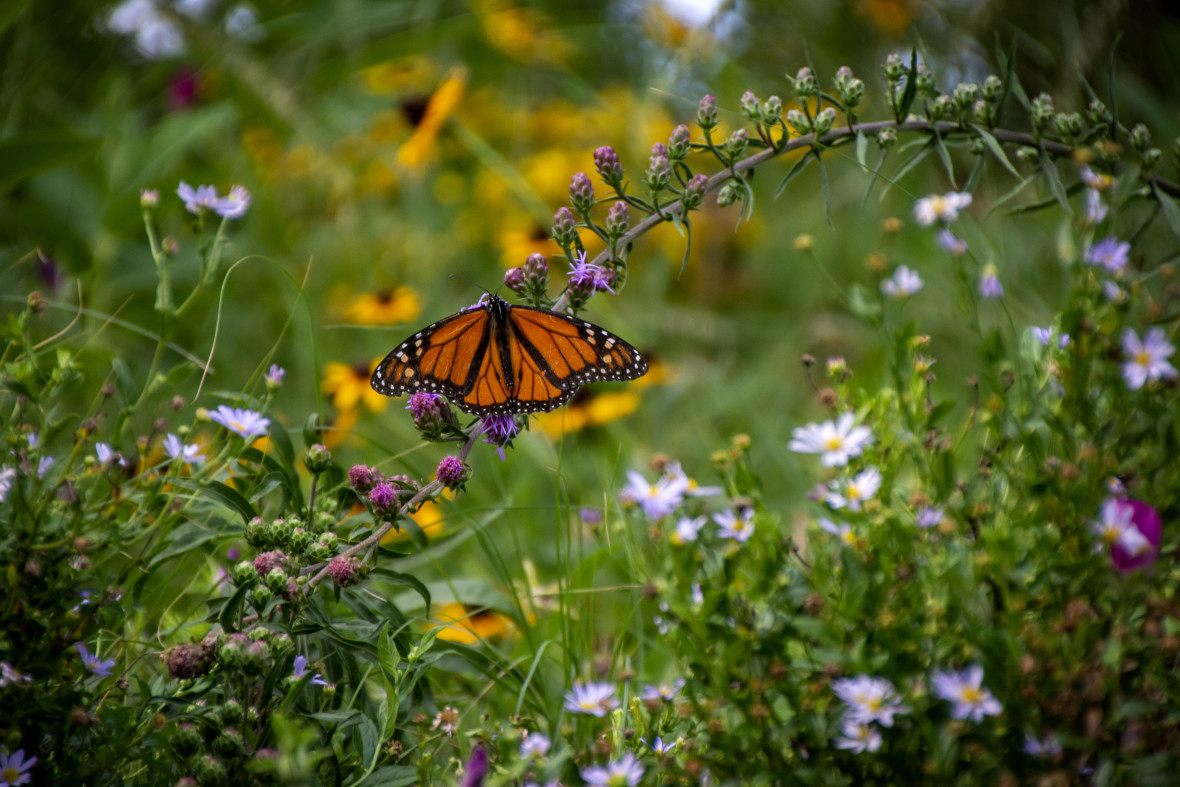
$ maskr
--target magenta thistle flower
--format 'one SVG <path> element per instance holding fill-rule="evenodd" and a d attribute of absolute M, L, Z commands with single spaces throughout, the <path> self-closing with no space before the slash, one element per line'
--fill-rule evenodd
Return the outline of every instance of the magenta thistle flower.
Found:
<path fill-rule="evenodd" d="M 597 682 L 587 684 L 577 683 L 565 695 L 564 708 L 571 712 L 603 717 L 612 710 L 619 706 L 619 701 L 615 696 L 616 688 L 612 683 Z"/>
<path fill-rule="evenodd" d="M 1123 335 L 1123 350 L 1129 359 L 1122 367 L 1123 376 L 1129 389 L 1138 390 L 1148 382 L 1153 382 L 1165 379 L 1173 379 L 1177 377 L 1177 371 L 1167 359 L 1174 353 L 1174 346 L 1168 342 L 1162 329 L 1158 327 L 1150 328 L 1141 342 L 1138 335 L 1132 328 L 1126 328 Z"/>
<path fill-rule="evenodd" d="M 344 587 L 354 585 L 360 580 L 361 564 L 356 558 L 339 556 L 329 561 L 328 572 L 337 586 Z"/>
<path fill-rule="evenodd" d="M 81 657 L 86 668 L 99 677 L 108 677 L 111 673 L 111 669 L 116 663 L 115 659 L 105 660 L 101 660 L 96 653 L 90 653 L 82 642 L 77 642 L 74 646 Z"/>
<path fill-rule="evenodd" d="M 384 479 L 382 474 L 374 469 L 364 465 L 354 465 L 348 470 L 349 481 L 350 485 L 360 494 L 366 494 L 378 483 Z"/>
<path fill-rule="evenodd" d="M 383 481 L 376 484 L 368 493 L 368 499 L 373 508 L 375 514 L 379 517 L 384 518 L 390 516 L 395 510 L 397 506 L 397 493 L 393 486 L 387 482 Z"/>
<path fill-rule="evenodd" d="M 9 785 L 20 785 L 30 783 L 33 776 L 28 772 L 38 760 L 36 756 L 27 759 L 23 749 L 17 749 L 14 753 L 0 752 L 0 783 L 5 787 Z"/>
<path fill-rule="evenodd" d="M 208 413 L 210 419 L 246 439 L 263 436 L 268 433 L 270 421 L 256 412 L 242 408 L 233 408 L 227 405 L 220 405 L 216 411 Z"/>
<path fill-rule="evenodd" d="M 256 556 L 253 562 L 253 566 L 260 577 L 266 577 L 273 570 L 278 569 L 283 570 L 288 562 L 287 556 L 280 550 L 274 550 L 261 553 Z"/>

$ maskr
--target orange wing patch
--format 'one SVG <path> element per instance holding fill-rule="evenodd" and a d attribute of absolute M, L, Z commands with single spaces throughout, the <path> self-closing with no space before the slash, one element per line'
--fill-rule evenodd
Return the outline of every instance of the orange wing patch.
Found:
<path fill-rule="evenodd" d="M 597 360 L 597 353 L 575 325 L 550 314 L 516 309 L 513 313 L 516 328 L 522 336 L 542 357 L 558 381 L 566 380 L 572 372 L 577 372 Z"/>
<path fill-rule="evenodd" d="M 468 394 L 462 397 L 462 401 L 471 407 L 483 409 L 505 404 L 512 397 L 506 383 L 500 355 L 496 346 L 490 345 L 484 354 L 479 371 L 475 378 L 473 386 Z"/>

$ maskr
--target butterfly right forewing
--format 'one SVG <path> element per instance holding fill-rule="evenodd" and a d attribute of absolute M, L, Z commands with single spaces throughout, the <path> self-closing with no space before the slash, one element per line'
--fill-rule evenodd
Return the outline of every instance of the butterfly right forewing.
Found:
<path fill-rule="evenodd" d="M 490 345 L 489 315 L 484 309 L 478 309 L 448 317 L 425 328 L 398 345 L 377 367 L 371 378 L 372 387 L 381 394 L 395 397 L 421 391 L 439 394 L 455 400 L 471 392 Z"/>

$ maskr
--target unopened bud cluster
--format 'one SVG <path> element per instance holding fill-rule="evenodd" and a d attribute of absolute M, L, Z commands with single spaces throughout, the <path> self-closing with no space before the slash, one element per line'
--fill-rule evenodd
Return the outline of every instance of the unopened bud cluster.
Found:
<path fill-rule="evenodd" d="M 863 81 L 855 77 L 852 70 L 847 66 L 842 66 L 837 71 L 834 84 L 836 94 L 846 110 L 851 111 L 860 104 L 863 99 L 865 87 Z"/>
<path fill-rule="evenodd" d="M 530 302 L 539 306 L 546 302 L 547 296 L 549 268 L 545 257 L 538 253 L 533 253 L 527 259 L 523 266 L 512 268 L 505 273 L 505 285 L 510 289 Z"/>
<path fill-rule="evenodd" d="M 596 170 L 603 182 L 612 187 L 617 192 L 622 193 L 624 172 L 616 152 L 611 146 L 604 146 L 596 149 L 594 153 L 594 161 Z"/>
<path fill-rule="evenodd" d="M 580 172 L 575 174 L 571 180 L 569 191 L 570 202 L 575 212 L 581 216 L 584 220 L 588 219 L 595 202 L 595 196 L 593 186 L 588 176 Z"/>

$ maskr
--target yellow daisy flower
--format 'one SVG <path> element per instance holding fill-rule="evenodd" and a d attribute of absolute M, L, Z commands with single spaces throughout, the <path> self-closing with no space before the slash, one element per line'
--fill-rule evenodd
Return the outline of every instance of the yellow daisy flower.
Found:
<path fill-rule="evenodd" d="M 464 644 L 473 644 L 506 634 L 515 630 L 515 624 L 510 618 L 497 611 L 455 602 L 435 606 L 432 624 L 443 624 L 447 627 L 437 635 L 439 639 Z"/>
<path fill-rule="evenodd" d="M 410 169 L 419 169 L 425 162 L 441 127 L 457 106 L 464 92 L 468 75 L 467 68 L 456 66 L 445 76 L 440 86 L 426 104 L 421 119 L 417 124 L 414 133 L 399 149 L 397 157 L 398 164 Z"/>
<path fill-rule="evenodd" d="M 325 365 L 324 377 L 321 385 L 322 391 L 332 399 L 333 406 L 342 413 L 354 410 L 362 403 L 372 412 L 381 412 L 387 407 L 390 399 L 374 391 L 369 383 L 372 373 L 381 359 L 377 359 L 370 363 L 361 362 L 351 365 L 335 362 L 330 362 Z"/>
<path fill-rule="evenodd" d="M 344 311 L 347 319 L 354 323 L 366 325 L 392 325 L 416 321 L 421 312 L 420 300 L 417 291 L 402 284 L 391 291 L 385 290 L 373 293 L 361 293 Z"/>

